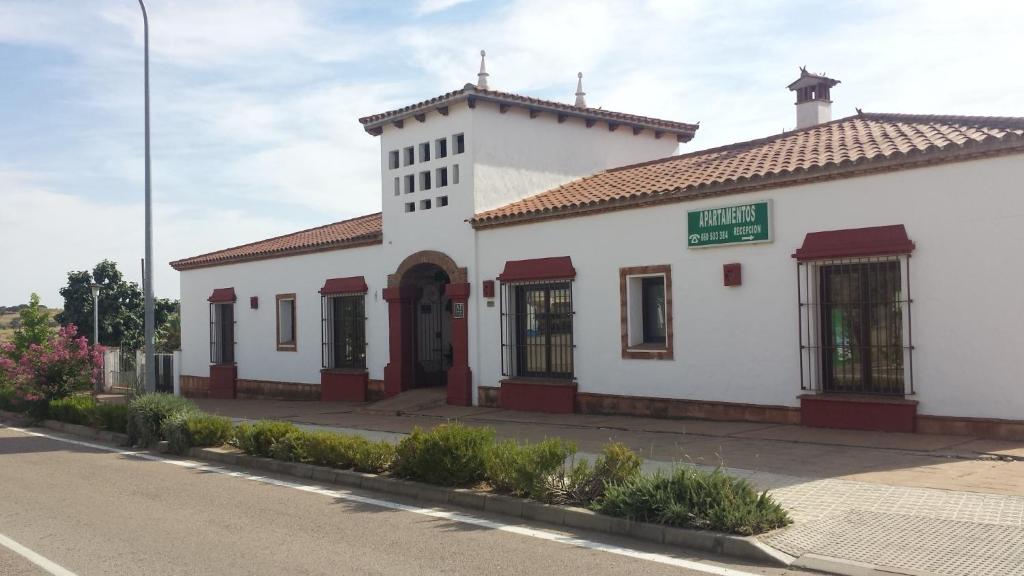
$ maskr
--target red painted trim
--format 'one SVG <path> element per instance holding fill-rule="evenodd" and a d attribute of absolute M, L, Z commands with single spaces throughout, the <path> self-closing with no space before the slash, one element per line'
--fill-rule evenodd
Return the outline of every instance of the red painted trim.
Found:
<path fill-rule="evenodd" d="M 368 371 L 321 370 L 321 401 L 365 402 L 367 398 L 368 382 Z"/>
<path fill-rule="evenodd" d="M 574 412 L 575 401 L 577 386 L 575 382 L 562 382 L 519 379 L 509 379 L 501 381 L 500 396 L 500 404 L 502 409 L 553 413 L 570 413 Z"/>
<path fill-rule="evenodd" d="M 801 406 L 801 425 L 815 427 L 911 433 L 915 431 L 917 402 L 900 398 L 878 398 L 863 396 L 836 396 L 811 394 L 800 396 Z"/>
<path fill-rule="evenodd" d="M 236 397 L 237 385 L 237 366 L 233 364 L 214 364 L 209 367 L 210 371 L 210 375 L 208 387 L 208 397 L 218 399 L 233 399 Z"/>
<path fill-rule="evenodd" d="M 450 283 L 445 286 L 445 293 L 452 301 L 463 305 L 464 313 L 462 318 L 456 318 L 453 313 L 450 321 L 452 352 L 452 364 L 447 373 L 447 403 L 451 405 L 472 406 L 472 374 L 468 364 L 468 317 L 470 313 L 469 308 L 466 304 L 470 294 L 470 283 Z"/>
<path fill-rule="evenodd" d="M 220 288 L 214 289 L 211 295 L 208 299 L 209 302 L 214 303 L 232 303 L 237 300 L 233 286 L 228 288 Z"/>
<path fill-rule="evenodd" d="M 568 255 L 561 257 L 554 257 L 514 261 L 507 261 L 503 271 L 498 278 L 501 282 L 571 278 L 575 278 L 576 272 Z"/>
<path fill-rule="evenodd" d="M 895 225 L 808 233 L 801 247 L 794 252 L 792 257 L 800 261 L 823 259 L 889 255 L 908 254 L 914 250 L 915 246 L 908 236 L 904 224 Z"/>
<path fill-rule="evenodd" d="M 354 277 L 336 278 L 331 278 L 326 280 L 324 285 L 319 291 L 320 294 L 324 295 L 347 294 L 345 293 L 356 294 L 364 294 L 368 291 L 368 287 L 363 276 L 352 276 Z"/>
<path fill-rule="evenodd" d="M 494 280 L 484 280 L 482 284 L 483 292 L 483 296 L 486 298 L 495 298 L 495 284 Z"/>

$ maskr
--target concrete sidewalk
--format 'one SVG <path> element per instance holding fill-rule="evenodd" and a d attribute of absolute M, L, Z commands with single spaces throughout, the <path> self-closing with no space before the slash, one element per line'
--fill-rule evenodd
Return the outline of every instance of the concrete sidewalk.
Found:
<path fill-rule="evenodd" d="M 1024 574 L 1024 444 L 967 437 L 840 431 L 754 423 L 677 420 L 571 414 L 549 415 L 482 408 L 445 406 L 442 397 L 427 389 L 369 405 L 255 400 L 197 400 L 200 407 L 209 412 L 245 419 L 285 419 L 307 426 L 393 439 L 417 426 L 428 428 L 451 419 L 494 428 L 499 437 L 532 441 L 555 436 L 576 441 L 582 456 L 595 455 L 606 441 L 621 441 L 644 455 L 646 470 L 670 468 L 682 462 L 708 468 L 720 466 L 771 493 L 793 514 L 793 526 L 761 537 L 763 541 L 794 556 L 810 558 L 818 555 L 880 566 L 898 573 L 973 574 Z"/>

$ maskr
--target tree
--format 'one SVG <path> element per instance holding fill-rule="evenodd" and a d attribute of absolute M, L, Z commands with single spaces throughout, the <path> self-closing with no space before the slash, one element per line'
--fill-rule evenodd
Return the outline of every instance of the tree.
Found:
<path fill-rule="evenodd" d="M 16 360 L 20 359 L 21 355 L 33 344 L 42 345 L 48 341 L 53 335 L 54 331 L 50 326 L 49 311 L 44 307 L 40 306 L 40 298 L 35 292 L 30 295 L 30 303 L 19 311 L 19 326 L 13 335 L 12 341 L 15 347 Z"/>
<path fill-rule="evenodd" d="M 55 318 L 63 327 L 73 323 L 91 340 L 93 328 L 93 302 L 90 285 L 94 281 L 100 285 L 99 302 L 99 341 L 110 346 L 118 346 L 129 349 L 140 349 L 143 343 L 143 295 L 137 284 L 124 279 L 115 262 L 103 260 L 91 271 L 73 271 L 68 273 L 68 284 L 59 291 L 65 302 L 63 311 Z M 158 330 L 167 320 L 168 316 L 177 309 L 177 302 L 166 299 L 157 299 L 154 303 L 155 326 Z"/>
<path fill-rule="evenodd" d="M 164 353 L 171 353 L 181 348 L 180 314 L 176 311 L 168 316 L 166 321 L 156 333 L 156 338 L 157 342 L 156 346 L 157 352 Z"/>

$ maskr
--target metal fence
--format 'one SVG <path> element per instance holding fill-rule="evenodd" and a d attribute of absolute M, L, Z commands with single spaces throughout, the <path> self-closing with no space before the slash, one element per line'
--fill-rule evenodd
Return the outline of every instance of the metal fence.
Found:
<path fill-rule="evenodd" d="M 104 356 L 104 387 L 106 392 L 131 396 L 144 392 L 145 387 L 145 357 L 142 351 L 114 347 L 108 349 Z M 156 392 L 174 393 L 174 354 L 155 354 L 156 368 Z"/>

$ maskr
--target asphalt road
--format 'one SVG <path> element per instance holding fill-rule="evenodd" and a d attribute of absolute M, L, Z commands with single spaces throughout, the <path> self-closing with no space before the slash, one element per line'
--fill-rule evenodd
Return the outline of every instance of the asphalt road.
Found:
<path fill-rule="evenodd" d="M 256 478 L 173 465 L 172 460 L 152 455 L 146 460 L 119 450 L 95 448 L 60 440 L 61 436 L 44 430 L 34 431 L 51 437 L 44 437 L 0 427 L 0 575 L 72 574 L 85 575 L 114 574 L 289 574 L 585 574 L 595 576 L 629 574 L 737 574 L 777 574 L 792 573 L 769 568 L 709 561 L 687 551 L 583 532 L 572 532 L 575 544 L 557 540 L 566 533 L 494 516 L 451 510 L 494 523 L 484 526 L 446 516 L 447 511 L 412 510 L 390 496 L 328 488 L 332 491 Z"/>

